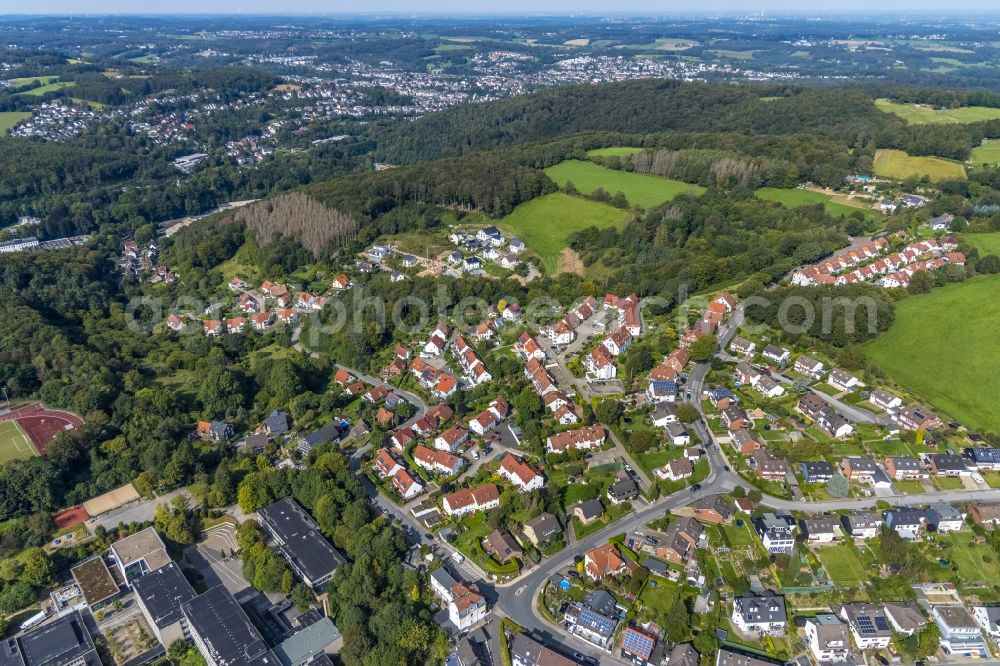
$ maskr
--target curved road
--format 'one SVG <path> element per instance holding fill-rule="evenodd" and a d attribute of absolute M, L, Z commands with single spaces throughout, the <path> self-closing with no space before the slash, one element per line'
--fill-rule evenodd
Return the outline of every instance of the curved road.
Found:
<path fill-rule="evenodd" d="M 553 574 L 575 569 L 575 557 L 606 542 L 611 536 L 634 530 L 674 509 L 693 503 L 709 495 L 729 492 L 738 485 L 750 490 L 753 486 L 729 470 L 728 461 L 701 418 L 690 426 L 702 441 L 710 466 L 710 474 L 696 492 L 688 489 L 660 499 L 629 514 L 618 521 L 572 544 L 563 555 L 549 558 L 511 582 L 488 588 L 496 596 L 495 609 L 524 628 L 537 639 L 565 654 L 582 653 L 603 664 L 629 664 L 616 654 L 604 652 L 539 616 L 536 607 L 540 590 Z M 817 512 L 874 507 L 879 501 L 898 506 L 915 503 L 1000 500 L 1000 489 L 943 491 L 912 496 L 906 495 L 860 498 L 808 503 L 808 510 Z M 710 367 L 709 363 L 699 363 L 690 371 L 687 387 L 699 412 L 703 416 L 700 400 L 704 387 L 705 378 Z M 744 318 L 741 305 L 718 331 L 720 346 L 724 350 Z M 774 509 L 802 511 L 804 502 L 764 495 L 760 504 Z"/>

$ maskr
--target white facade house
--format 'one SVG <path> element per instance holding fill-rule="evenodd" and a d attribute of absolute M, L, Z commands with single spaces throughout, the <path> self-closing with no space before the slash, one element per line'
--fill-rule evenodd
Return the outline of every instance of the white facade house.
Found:
<path fill-rule="evenodd" d="M 733 601 L 732 623 L 745 635 L 780 635 L 784 633 L 787 619 L 784 598 L 773 594 L 759 595 L 750 593 L 737 597 Z"/>
<path fill-rule="evenodd" d="M 846 625 L 833 614 L 825 613 L 806 620 L 804 629 L 806 639 L 809 643 L 811 652 L 819 663 L 842 663 L 848 660 L 851 648 L 850 642 Z"/>

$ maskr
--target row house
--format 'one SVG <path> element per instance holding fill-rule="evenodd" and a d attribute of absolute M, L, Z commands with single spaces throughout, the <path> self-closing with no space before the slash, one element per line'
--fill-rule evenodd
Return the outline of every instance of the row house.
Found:
<path fill-rule="evenodd" d="M 488 432 L 499 425 L 507 416 L 509 412 L 509 403 L 504 397 L 496 397 L 485 410 L 470 420 L 468 424 L 469 430 L 480 436 L 484 436 Z"/>
<path fill-rule="evenodd" d="M 783 482 L 786 480 L 788 472 L 788 466 L 785 460 L 773 457 L 770 453 L 763 449 L 753 453 L 750 459 L 750 464 L 753 467 L 758 478 L 771 481 Z"/>
<path fill-rule="evenodd" d="M 234 317 L 226 320 L 226 332 L 232 334 L 241 333 L 245 328 L 248 320 L 243 317 Z"/>
<path fill-rule="evenodd" d="M 461 471 L 464 464 L 461 458 L 445 451 L 428 448 L 422 445 L 419 445 L 413 450 L 412 457 L 416 465 L 432 473 L 448 475 L 454 475 Z"/>
<path fill-rule="evenodd" d="M 446 323 L 442 322 L 431 332 L 421 351 L 421 355 L 427 357 L 438 357 L 442 355 L 447 346 L 447 342 L 450 334 L 450 328 Z"/>
<path fill-rule="evenodd" d="M 474 489 L 462 489 L 445 496 L 443 500 L 443 509 L 448 516 L 459 516 L 479 511 L 484 511 L 498 507 L 500 503 L 500 495 L 499 490 L 495 484 L 485 484 Z"/>
<path fill-rule="evenodd" d="M 875 389 L 870 392 L 869 401 L 872 405 L 886 411 L 892 411 L 902 406 L 902 399 L 890 392 L 882 389 Z"/>
<path fill-rule="evenodd" d="M 818 379 L 822 377 L 825 367 L 821 361 L 807 355 L 801 355 L 796 360 L 793 369 L 797 372 L 801 374 L 814 379 Z"/>
<path fill-rule="evenodd" d="M 526 361 L 533 359 L 540 361 L 545 359 L 545 353 L 535 338 L 529 332 L 523 332 L 519 337 L 517 342 L 514 346 L 515 351 Z"/>
<path fill-rule="evenodd" d="M 421 493 L 424 489 L 423 485 L 414 479 L 406 469 L 401 468 L 396 471 L 392 477 L 392 484 L 397 491 L 404 500 L 409 500 Z"/>
<path fill-rule="evenodd" d="M 325 305 L 325 298 L 322 296 L 310 294 L 306 292 L 301 292 L 298 294 L 297 305 L 298 309 L 311 310 L 321 310 Z"/>
<path fill-rule="evenodd" d="M 532 357 L 525 365 L 525 376 L 532 384 L 536 392 L 543 397 L 549 393 L 558 390 L 556 383 L 541 361 Z"/>
<path fill-rule="evenodd" d="M 455 337 L 455 348 L 460 364 L 473 387 L 485 382 L 492 380 L 492 376 L 486 369 L 482 359 L 476 351 L 468 344 L 463 336 L 460 335 Z"/>
<path fill-rule="evenodd" d="M 907 480 L 928 478 L 929 475 L 924 467 L 916 458 L 909 456 L 891 456 L 886 458 L 884 464 L 887 475 L 894 480 Z"/>
<path fill-rule="evenodd" d="M 375 470 L 383 477 L 388 477 L 394 475 L 402 466 L 391 454 L 387 449 L 383 448 L 377 452 L 374 462 Z"/>
<path fill-rule="evenodd" d="M 943 426 L 942 420 L 930 410 L 915 404 L 911 404 L 901 409 L 893 415 L 894 422 L 900 427 L 909 430 L 923 430 L 927 431 L 936 429 Z"/>
<path fill-rule="evenodd" d="M 879 468 L 876 463 L 872 458 L 862 457 L 844 457 L 840 463 L 841 472 L 846 478 L 852 481 L 863 482 L 871 482 Z"/>
<path fill-rule="evenodd" d="M 612 294 L 606 294 L 604 302 L 604 308 L 618 310 L 618 323 L 627 330 L 634 336 L 639 336 L 642 332 L 641 306 L 637 295 L 633 293 L 627 297 L 621 298 Z"/>
<path fill-rule="evenodd" d="M 988 470 L 993 471 L 1000 470 L 1000 448 L 990 447 L 971 447 L 963 449 L 962 456 L 966 461 L 967 466 L 979 470 Z"/>
<path fill-rule="evenodd" d="M 761 450 L 763 445 L 753 432 L 745 428 L 737 428 L 729 432 L 733 447 L 744 456 L 749 456 Z"/>
<path fill-rule="evenodd" d="M 453 426 L 439 435 L 434 441 L 434 445 L 437 449 L 454 453 L 458 448 L 462 444 L 468 439 L 469 431 L 460 426 Z"/>
<path fill-rule="evenodd" d="M 544 477 L 538 470 L 509 453 L 507 453 L 501 461 L 499 471 L 500 475 L 514 485 L 522 493 L 541 489 L 544 485 Z"/>
<path fill-rule="evenodd" d="M 595 425 L 566 431 L 549 436 L 546 441 L 546 450 L 551 453 L 562 453 L 571 448 L 579 450 L 588 450 L 602 446 L 607 438 L 603 426 Z"/>
<path fill-rule="evenodd" d="M 589 376 L 594 379 L 606 380 L 615 378 L 617 374 L 617 369 L 611 354 L 606 347 L 602 345 L 595 348 L 584 358 L 584 366 Z"/>

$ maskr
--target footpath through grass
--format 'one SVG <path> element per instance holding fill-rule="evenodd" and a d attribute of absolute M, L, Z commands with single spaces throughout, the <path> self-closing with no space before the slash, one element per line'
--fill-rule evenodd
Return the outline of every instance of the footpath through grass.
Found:
<path fill-rule="evenodd" d="M 929 293 L 908 298 L 897 303 L 894 322 L 888 331 L 866 346 L 868 359 L 907 389 L 930 402 L 932 406 L 947 413 L 973 428 L 1000 431 L 1000 411 L 996 410 L 995 396 L 1000 394 L 1000 356 L 996 351 L 995 325 L 1000 319 L 1000 275 L 978 276 L 966 282 L 935 289 Z"/>
<path fill-rule="evenodd" d="M 520 205 L 509 215 L 499 221 L 498 226 L 519 237 L 529 248 L 541 257 L 545 270 L 550 273 L 555 271 L 560 256 L 568 244 L 569 237 L 578 231 L 594 226 L 600 228 L 610 227 L 623 228 L 631 214 L 627 211 L 580 197 L 557 192 L 533 199 Z"/>
<path fill-rule="evenodd" d="M 873 171 L 876 176 L 890 179 L 903 180 L 912 177 L 920 179 L 926 176 L 931 182 L 938 182 L 946 180 L 966 180 L 965 168 L 960 163 L 942 158 L 926 156 L 912 156 L 902 150 L 880 149 L 876 153 Z"/>
<path fill-rule="evenodd" d="M 575 160 L 567 160 L 544 170 L 548 176 L 562 187 L 570 180 L 577 190 L 588 195 L 597 189 L 602 188 L 612 196 L 619 191 L 623 192 L 629 203 L 648 208 L 656 206 L 672 199 L 683 192 L 692 192 L 699 195 L 705 190 L 701 186 L 689 184 L 680 181 L 644 174 L 609 169 L 590 162 Z"/>

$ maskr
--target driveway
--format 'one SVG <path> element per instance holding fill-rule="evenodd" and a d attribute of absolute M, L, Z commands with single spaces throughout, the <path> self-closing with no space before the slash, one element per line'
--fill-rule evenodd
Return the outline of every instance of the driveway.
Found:
<path fill-rule="evenodd" d="M 98 524 L 109 530 L 117 528 L 120 523 L 135 523 L 148 522 L 154 520 L 156 508 L 159 504 L 168 503 L 176 496 L 182 494 L 187 496 L 192 506 L 196 503 L 186 489 L 182 488 L 164 494 L 152 499 L 146 499 L 138 501 L 99 515 L 87 522 L 87 527 L 92 531 Z"/>

